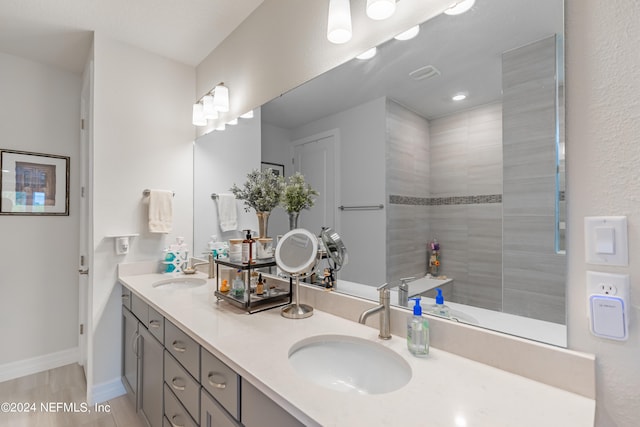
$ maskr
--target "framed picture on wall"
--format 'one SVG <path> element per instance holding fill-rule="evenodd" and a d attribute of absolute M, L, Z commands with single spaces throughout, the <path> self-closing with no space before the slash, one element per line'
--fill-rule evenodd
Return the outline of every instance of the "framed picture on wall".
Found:
<path fill-rule="evenodd" d="M 69 216 L 69 195 L 70 157 L 46 154 L 0 149 L 0 215 L 48 215 Z"/>
<path fill-rule="evenodd" d="M 264 171 L 268 169 L 271 169 L 274 174 L 280 176 L 284 177 L 285 175 L 284 166 L 283 164 L 279 164 L 267 162 L 261 162 L 261 170 Z"/>

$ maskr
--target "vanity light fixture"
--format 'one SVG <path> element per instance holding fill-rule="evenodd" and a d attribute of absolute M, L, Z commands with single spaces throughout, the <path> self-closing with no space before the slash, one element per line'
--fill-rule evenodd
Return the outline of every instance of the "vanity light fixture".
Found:
<path fill-rule="evenodd" d="M 213 104 L 215 109 L 220 112 L 229 112 L 229 89 L 225 86 L 223 82 L 217 85 L 214 89 L 213 94 Z"/>
<path fill-rule="evenodd" d="M 227 125 L 237 125 L 238 123 L 238 119 L 236 118 L 232 120 L 228 122 L 227 121 Z"/>
<path fill-rule="evenodd" d="M 467 95 L 464 93 L 459 93 L 455 95 L 450 98 L 454 101 L 461 101 L 467 98 Z"/>
<path fill-rule="evenodd" d="M 357 56 L 355 57 L 358 59 L 363 60 L 367 60 L 373 58 L 377 53 L 377 48 L 375 47 L 372 48 L 364 52 Z"/>
<path fill-rule="evenodd" d="M 224 131 L 226 128 L 225 123 L 221 123 L 219 124 L 215 127 L 216 132 L 217 131 Z"/>
<path fill-rule="evenodd" d="M 204 116 L 203 108 L 203 104 L 199 102 L 193 105 L 192 122 L 193 125 L 198 126 L 206 126 L 207 122 L 207 121 Z"/>
<path fill-rule="evenodd" d="M 250 119 L 254 117 L 254 113 L 253 110 L 251 110 L 247 112 L 241 115 L 240 114 L 240 118 L 246 119 Z"/>
<path fill-rule="evenodd" d="M 334 44 L 342 44 L 348 42 L 352 36 L 352 28 L 350 8 L 350 0 L 329 0 L 328 24 L 327 29 L 327 39 Z"/>
<path fill-rule="evenodd" d="M 394 37 L 395 39 L 400 41 L 404 41 L 412 39 L 418 35 L 420 30 L 420 25 L 415 25 L 417 26 L 412 27 L 405 31 L 399 34 Z"/>
<path fill-rule="evenodd" d="M 383 20 L 388 18 L 393 15 L 396 9 L 396 0 L 367 0 L 366 9 L 366 13 L 368 17 L 374 20 Z"/>
<path fill-rule="evenodd" d="M 454 3 L 449 8 L 444 11 L 445 14 L 450 15 L 458 15 L 467 12 L 475 4 L 475 0 L 462 0 Z"/>
<path fill-rule="evenodd" d="M 214 97 L 210 94 L 203 96 L 202 100 L 204 117 L 211 120 L 217 119 L 219 116 L 217 111 L 214 106 Z"/>

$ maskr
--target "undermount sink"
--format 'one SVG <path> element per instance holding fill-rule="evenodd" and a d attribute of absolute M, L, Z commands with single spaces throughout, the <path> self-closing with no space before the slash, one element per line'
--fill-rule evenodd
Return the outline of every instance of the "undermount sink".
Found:
<path fill-rule="evenodd" d="M 175 277 L 161 280 L 153 283 L 151 287 L 171 290 L 178 289 L 188 289 L 193 288 L 204 285 L 206 282 L 206 280 L 199 278 Z"/>
<path fill-rule="evenodd" d="M 289 352 L 289 361 L 298 373 L 316 384 L 337 391 L 361 394 L 383 394 L 399 389 L 408 383 L 412 374 L 410 366 L 399 354 L 379 344 L 363 339 L 354 337 L 337 335 L 323 335 L 313 337 L 300 341 L 293 346 Z"/>

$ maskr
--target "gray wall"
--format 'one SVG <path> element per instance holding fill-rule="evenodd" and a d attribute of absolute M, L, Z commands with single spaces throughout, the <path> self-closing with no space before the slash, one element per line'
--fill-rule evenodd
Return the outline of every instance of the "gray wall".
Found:
<path fill-rule="evenodd" d="M 504 248 L 503 258 L 504 270 L 503 311 L 560 323 L 565 323 L 565 255 L 556 253 L 555 241 L 556 201 L 554 196 L 556 189 L 556 138 L 555 127 L 557 94 L 555 78 L 556 72 L 556 37 L 551 37 L 503 54 L 503 99 L 504 107 L 503 124 L 504 190 L 503 194 Z"/>

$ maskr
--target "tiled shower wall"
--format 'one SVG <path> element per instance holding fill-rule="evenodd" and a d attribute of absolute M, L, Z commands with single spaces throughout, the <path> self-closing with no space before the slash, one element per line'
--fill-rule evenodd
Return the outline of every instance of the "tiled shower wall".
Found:
<path fill-rule="evenodd" d="M 504 182 L 503 199 L 504 243 L 503 256 L 504 270 L 503 311 L 560 323 L 565 323 L 565 255 L 556 253 L 556 201 L 554 196 L 556 189 L 556 134 L 555 130 L 556 110 L 556 37 L 550 37 L 540 41 L 503 54 L 503 100 L 505 113 L 503 119 L 504 147 Z"/>
<path fill-rule="evenodd" d="M 451 204 L 438 203 L 437 198 L 429 210 L 431 234 L 441 243 L 441 274 L 454 278 L 453 301 L 500 311 L 502 304 L 502 208 L 501 202 L 502 186 L 502 108 L 500 103 L 495 103 L 430 121 L 431 181 L 431 197 L 476 196 L 471 200 L 467 197 L 454 197 Z"/>
<path fill-rule="evenodd" d="M 564 323 L 564 300 L 565 264 L 564 255 L 555 253 L 555 134 L 552 130 L 555 117 L 555 37 L 509 52 L 503 56 L 505 117 L 501 103 L 488 104 L 468 111 L 429 121 L 418 116 L 392 101 L 387 102 L 387 280 L 393 282 L 404 276 L 421 276 L 425 274 L 428 254 L 425 245 L 435 236 L 441 244 L 441 273 L 454 279 L 454 301 L 560 323 Z"/>

